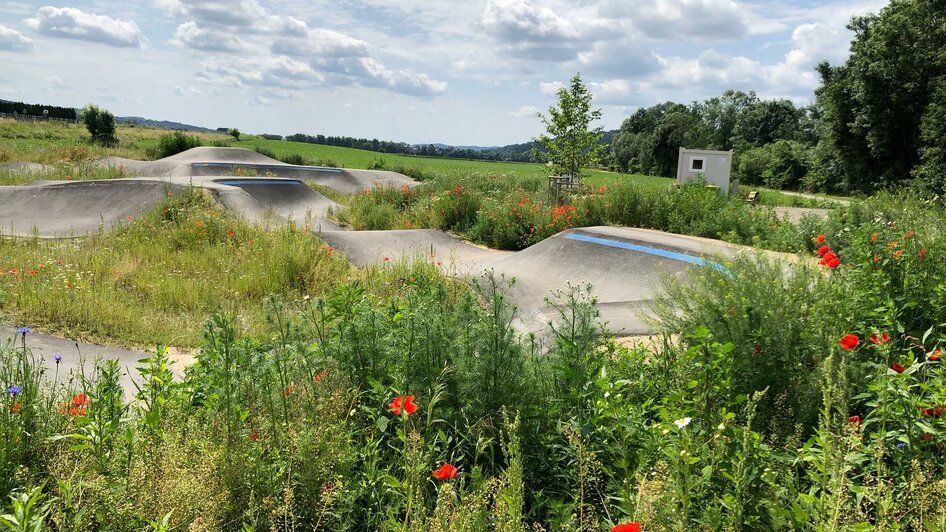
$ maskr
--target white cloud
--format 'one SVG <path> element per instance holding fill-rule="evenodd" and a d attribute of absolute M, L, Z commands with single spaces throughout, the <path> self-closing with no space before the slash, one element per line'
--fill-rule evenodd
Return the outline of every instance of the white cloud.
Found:
<path fill-rule="evenodd" d="M 17 31 L 4 25 L 0 25 L 0 51 L 11 51 L 15 52 L 28 51 L 33 48 L 33 41 Z"/>
<path fill-rule="evenodd" d="M 250 26 L 260 23 L 268 18 L 266 11 L 254 0 L 157 0 L 156 4 L 164 9 L 174 16 L 201 22 L 230 26 Z"/>
<path fill-rule="evenodd" d="M 172 43 L 196 50 L 220 52 L 217 56 L 204 59 L 196 80 L 212 85 L 238 87 L 248 85 L 259 85 L 284 91 L 279 99 L 295 99 L 301 96 L 300 91 L 338 86 L 357 86 L 378 88 L 393 92 L 422 97 L 436 96 L 447 92 L 447 83 L 407 68 L 390 68 L 374 55 L 368 42 L 331 29 L 310 27 L 306 22 L 296 17 L 271 14 L 255 0 L 236 0 L 231 3 L 207 0 L 160 0 L 161 6 L 173 16 L 192 19 L 179 24 Z M 253 47 L 237 36 L 237 32 L 252 35 Z"/>
<path fill-rule="evenodd" d="M 142 44 L 141 34 L 139 28 L 135 22 L 118 19 L 103 15 L 87 13 L 75 8 L 58 8 L 50 6 L 43 6 L 37 12 L 36 17 L 26 20 L 27 25 L 42 34 L 62 38 L 82 40 L 101 43 L 117 47 L 127 47 L 140 48 Z"/>
<path fill-rule="evenodd" d="M 843 62 L 847 58 L 853 33 L 845 28 L 838 26 L 831 27 L 821 23 L 817 22 L 800 25 L 793 30 L 792 40 L 795 47 L 792 51 L 796 51 L 802 56 L 801 60 L 810 65 L 816 64 L 822 60 L 827 60 L 834 63 Z"/>
<path fill-rule="evenodd" d="M 619 105 L 629 103 L 634 96 L 631 83 L 622 79 L 614 79 L 601 82 L 589 82 L 588 86 L 594 97 L 593 103 L 596 105 L 606 104 L 611 105 Z"/>
<path fill-rule="evenodd" d="M 177 45 L 194 50 L 219 52 L 224 51 L 236 52 L 244 49 L 246 45 L 242 40 L 231 32 L 225 30 L 201 28 L 196 22 L 190 21 L 179 25 L 176 30 L 174 36 L 170 42 Z"/>
<path fill-rule="evenodd" d="M 267 57 L 215 56 L 202 61 L 203 70 L 197 76 L 197 80 L 213 85 L 239 87 L 246 85 L 258 85 L 296 89 L 314 85 L 324 81 L 324 76 L 316 72 L 306 63 L 284 56 Z"/>
<path fill-rule="evenodd" d="M 549 7 L 535 7 L 526 0 L 488 0 L 478 23 L 482 30 L 500 42 L 506 51 L 515 56 L 530 59 L 546 61 L 560 61 L 574 59 L 579 51 L 587 46 L 579 45 L 585 40 L 573 22 L 560 16 Z"/>
<path fill-rule="evenodd" d="M 353 38 L 335 31 L 324 29 L 311 29 L 304 27 L 304 38 L 290 39 L 281 39 L 274 42 L 272 46 L 272 52 L 279 54 L 298 56 L 309 56 L 316 55 L 322 57 L 363 57 L 368 55 L 369 44 L 362 40 Z"/>
<path fill-rule="evenodd" d="M 738 39 L 748 34 L 749 29 L 742 7 L 733 0 L 607 0 L 601 5 L 600 12 L 605 18 L 624 19 L 641 32 L 654 38 L 693 41 L 709 41 Z"/>
<path fill-rule="evenodd" d="M 530 105 L 526 105 L 521 107 L 516 110 L 509 113 L 509 115 L 516 118 L 534 117 L 540 112 L 536 107 Z"/>
<path fill-rule="evenodd" d="M 554 95 L 564 86 L 562 82 L 556 81 L 551 82 L 543 82 L 539 83 L 540 90 L 543 94 L 550 95 Z"/>
<path fill-rule="evenodd" d="M 579 71 L 608 76 L 623 77 L 628 78 L 641 76 L 657 70 L 660 65 L 659 59 L 650 48 L 648 44 L 638 39 L 629 36 L 619 41 L 602 41 L 596 42 L 591 50 L 579 54 L 577 60 L 577 67 Z"/>
<path fill-rule="evenodd" d="M 313 64 L 321 71 L 335 75 L 333 80 L 336 84 L 343 85 L 347 83 L 368 87 L 383 88 L 393 92 L 422 97 L 428 97 L 444 94 L 447 90 L 447 83 L 430 78 L 427 74 L 419 73 L 408 70 L 392 70 L 371 57 L 357 57 L 355 58 L 320 59 L 313 60 Z"/>

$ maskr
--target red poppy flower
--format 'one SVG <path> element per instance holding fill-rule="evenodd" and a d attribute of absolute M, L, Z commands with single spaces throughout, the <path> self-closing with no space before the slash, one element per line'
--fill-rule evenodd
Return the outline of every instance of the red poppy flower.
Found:
<path fill-rule="evenodd" d="M 829 246 L 825 245 L 817 249 L 816 252 L 819 255 L 823 256 L 830 252 L 831 250 Z"/>
<path fill-rule="evenodd" d="M 858 426 L 861 424 L 861 420 L 860 416 L 856 415 L 855 415 L 848 417 L 848 421 L 856 426 Z"/>
<path fill-rule="evenodd" d="M 889 342 L 891 338 L 888 333 L 883 333 L 879 338 L 876 334 L 872 334 L 869 339 L 870 342 L 876 345 Z"/>
<path fill-rule="evenodd" d="M 620 524 L 613 527 L 610 532 L 641 532 L 641 526 L 639 522 L 632 522 L 630 523 Z"/>
<path fill-rule="evenodd" d="M 936 348 L 928 358 L 931 361 L 937 361 L 941 360 L 941 350 Z"/>
<path fill-rule="evenodd" d="M 753 349 L 753 352 L 756 354 L 760 354 L 763 350 L 764 349 L 760 346 L 762 345 L 755 345 Z"/>
<path fill-rule="evenodd" d="M 872 234 L 870 238 L 871 242 L 876 242 L 879 240 L 879 236 L 876 234 Z"/>
<path fill-rule="evenodd" d="M 823 234 L 819 234 L 815 239 L 816 242 L 819 243 L 823 243 L 826 239 L 825 235 Z"/>
<path fill-rule="evenodd" d="M 416 411 L 417 407 L 413 402 L 414 396 L 410 395 L 411 396 L 398 396 L 387 406 L 396 416 L 400 416 L 402 411 L 406 412 L 408 415 L 412 414 Z"/>
<path fill-rule="evenodd" d="M 904 372 L 906 368 L 898 363 L 894 363 L 890 366 L 890 370 L 891 369 L 898 373 L 902 373 Z"/>
<path fill-rule="evenodd" d="M 432 476 L 440 480 L 456 479 L 458 469 L 452 465 L 448 463 L 444 463 L 440 468 L 432 472 Z"/>
<path fill-rule="evenodd" d="M 88 405 L 90 401 L 88 397 L 85 393 L 79 393 L 72 398 L 72 406 L 83 406 Z"/>
<path fill-rule="evenodd" d="M 840 264 L 838 256 L 834 252 L 828 251 L 823 257 L 819 264 L 831 268 L 836 268 Z"/>
<path fill-rule="evenodd" d="M 859 337 L 853 334 L 848 334 L 841 339 L 840 342 L 841 347 L 846 350 L 852 350 L 856 348 L 859 343 Z"/>
<path fill-rule="evenodd" d="M 11 413 L 16 414 L 20 412 L 22 408 L 22 404 L 19 401 L 15 401 L 11 406 Z"/>
<path fill-rule="evenodd" d="M 259 431 L 254 429 L 255 430 L 251 430 L 249 437 L 250 437 L 251 441 L 255 442 L 259 440 L 260 435 Z"/>
<path fill-rule="evenodd" d="M 409 416 L 417 410 L 417 406 L 413 402 L 415 396 L 411 395 L 405 397 L 403 407 Z"/>
<path fill-rule="evenodd" d="M 227 232 L 228 237 L 232 237 L 231 238 L 235 236 L 235 232 L 231 229 L 228 229 Z"/>
<path fill-rule="evenodd" d="M 287 397 L 292 394 L 295 393 L 296 389 L 297 388 L 293 385 L 291 384 L 285 388 L 281 393 L 283 397 Z"/>

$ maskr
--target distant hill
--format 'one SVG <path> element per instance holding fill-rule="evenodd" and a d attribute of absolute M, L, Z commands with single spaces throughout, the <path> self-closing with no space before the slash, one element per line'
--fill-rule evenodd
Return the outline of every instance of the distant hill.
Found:
<path fill-rule="evenodd" d="M 174 130 L 180 130 L 194 132 L 208 132 L 213 133 L 218 131 L 213 129 L 176 122 L 159 120 L 154 120 L 141 117 L 132 116 L 130 117 L 115 117 L 116 123 L 129 124 L 133 124 L 152 127 Z"/>
<path fill-rule="evenodd" d="M 496 150 L 500 148 L 500 146 L 490 146 L 460 145 L 452 145 L 439 143 L 428 144 L 437 148 L 452 148 L 462 150 L 467 150 L 479 152 L 484 151 Z M 420 146 L 423 144 L 416 144 L 413 146 Z"/>

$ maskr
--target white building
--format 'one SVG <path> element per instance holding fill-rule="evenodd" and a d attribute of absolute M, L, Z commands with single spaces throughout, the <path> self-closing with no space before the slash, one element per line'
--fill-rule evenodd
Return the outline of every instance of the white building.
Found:
<path fill-rule="evenodd" d="M 677 178 L 677 182 L 682 185 L 699 176 L 704 178 L 707 185 L 716 186 L 723 193 L 728 195 L 730 191 L 730 177 L 733 151 L 722 151 L 694 150 L 681 147 L 679 151 Z"/>

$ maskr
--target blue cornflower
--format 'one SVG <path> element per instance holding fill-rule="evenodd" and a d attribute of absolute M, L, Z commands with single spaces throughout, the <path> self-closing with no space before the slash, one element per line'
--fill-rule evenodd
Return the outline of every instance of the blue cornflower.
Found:
<path fill-rule="evenodd" d="M 32 329 L 28 327 L 17 327 L 16 329 L 16 333 L 25 335 L 28 333 L 32 332 Z"/>
<path fill-rule="evenodd" d="M 904 442 L 901 442 L 896 445 L 896 446 L 898 449 L 902 449 L 908 446 L 908 444 Z"/>
<path fill-rule="evenodd" d="M 62 362 L 62 355 L 57 354 L 53 356 L 53 358 L 54 362 L 58 365 L 59 364 Z"/>
<path fill-rule="evenodd" d="M 11 386 L 7 388 L 7 393 L 12 396 L 15 397 L 21 393 L 22 391 L 22 387 L 18 386 Z"/>

